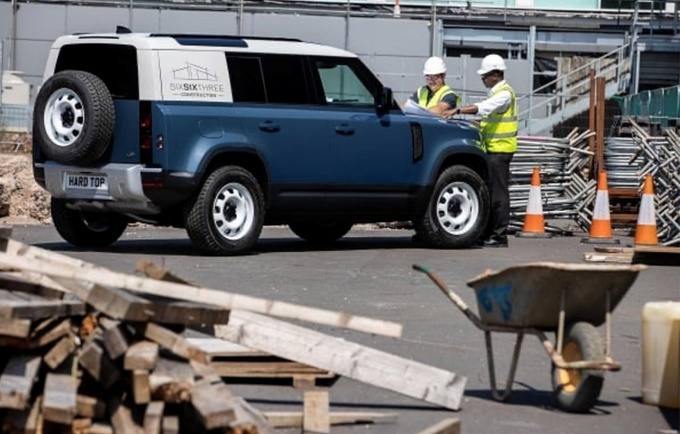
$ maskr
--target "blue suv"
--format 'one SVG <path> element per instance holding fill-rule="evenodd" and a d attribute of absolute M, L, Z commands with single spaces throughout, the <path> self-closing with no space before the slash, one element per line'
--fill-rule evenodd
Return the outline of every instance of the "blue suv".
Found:
<path fill-rule="evenodd" d="M 336 48 L 288 39 L 190 35 L 118 33 L 70 35 L 58 38 L 52 46 L 34 112 L 34 175 L 37 182 L 50 192 L 53 222 L 63 239 L 76 246 L 101 247 L 116 242 L 131 221 L 185 228 L 193 244 L 204 253 L 219 255 L 239 254 L 252 250 L 265 224 L 287 224 L 298 237 L 313 243 L 330 243 L 346 235 L 355 223 L 411 220 L 420 239 L 431 247 L 462 248 L 473 244 L 481 235 L 489 214 L 488 169 L 477 126 L 467 122 L 404 115 L 391 93 L 354 54 Z"/>

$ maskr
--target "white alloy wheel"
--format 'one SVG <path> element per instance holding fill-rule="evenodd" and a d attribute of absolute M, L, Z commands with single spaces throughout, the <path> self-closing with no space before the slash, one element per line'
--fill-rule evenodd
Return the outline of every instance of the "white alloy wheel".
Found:
<path fill-rule="evenodd" d="M 479 200 L 478 196 L 469 184 L 462 182 L 454 182 L 447 185 L 441 192 L 437 199 L 436 212 L 436 217 L 441 227 L 447 232 L 452 235 L 461 235 L 466 233 L 476 224 L 480 210 Z"/>
<path fill-rule="evenodd" d="M 85 109 L 82 101 L 77 93 L 71 89 L 65 88 L 61 88 L 51 94 L 45 106 L 44 118 L 44 127 L 46 133 L 54 144 L 61 147 L 66 147 L 71 145 L 82 133 L 85 123 Z"/>
<path fill-rule="evenodd" d="M 252 227 L 254 221 L 255 207 L 253 197 L 247 188 L 243 185 L 239 183 L 230 183 L 223 186 L 215 196 L 213 203 L 212 215 L 215 226 L 221 236 L 228 240 L 237 240 L 248 234 Z"/>

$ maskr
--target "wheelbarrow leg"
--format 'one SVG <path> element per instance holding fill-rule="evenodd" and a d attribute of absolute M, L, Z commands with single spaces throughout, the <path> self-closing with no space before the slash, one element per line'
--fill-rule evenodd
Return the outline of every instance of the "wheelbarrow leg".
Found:
<path fill-rule="evenodd" d="M 496 385 L 495 369 L 491 336 L 491 332 L 485 330 L 485 336 L 489 374 L 493 398 L 498 401 L 506 401 L 510 395 L 518 361 L 521 347 L 524 335 L 524 332 L 518 332 L 510 368 L 506 382 L 505 389 L 502 394 L 499 394 Z"/>

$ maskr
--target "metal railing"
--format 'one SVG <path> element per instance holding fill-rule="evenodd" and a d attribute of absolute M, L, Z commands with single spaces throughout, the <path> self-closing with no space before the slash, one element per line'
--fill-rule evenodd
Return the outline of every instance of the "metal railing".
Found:
<path fill-rule="evenodd" d="M 629 42 L 620 47 L 569 72 L 533 90 L 531 94 L 520 97 L 519 101 L 528 97 L 528 108 L 519 112 L 520 130 L 530 133 L 540 131 L 564 120 L 587 108 L 587 99 L 590 89 L 589 74 L 591 69 L 595 70 L 596 76 L 604 76 L 607 86 L 605 96 L 608 97 L 627 90 L 630 83 L 632 68 L 631 55 L 631 43 Z M 545 92 L 554 87 L 554 93 L 547 97 Z M 543 98 L 537 103 L 533 102 L 535 97 Z M 566 110 L 570 107 L 574 107 L 574 110 Z M 537 123 L 536 119 L 542 121 Z"/>

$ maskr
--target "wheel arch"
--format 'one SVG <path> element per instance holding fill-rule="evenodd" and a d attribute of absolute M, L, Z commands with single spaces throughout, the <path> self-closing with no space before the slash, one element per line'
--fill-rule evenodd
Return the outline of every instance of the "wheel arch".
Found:
<path fill-rule="evenodd" d="M 200 176 L 197 185 L 199 189 L 203 184 L 208 176 L 217 168 L 231 165 L 241 167 L 251 173 L 255 178 L 259 184 L 265 197 L 265 203 L 268 203 L 269 191 L 268 187 L 269 183 L 269 178 L 267 168 L 263 161 L 257 153 L 248 149 L 238 148 L 240 149 L 222 149 L 206 156 L 202 162 L 199 170 Z"/>
<path fill-rule="evenodd" d="M 448 168 L 455 165 L 465 166 L 474 171 L 488 184 L 489 180 L 489 169 L 485 153 L 479 149 L 472 149 L 468 146 L 456 146 L 441 156 L 437 162 L 437 170 L 432 173 L 429 184 L 433 186 L 441 174 Z"/>

